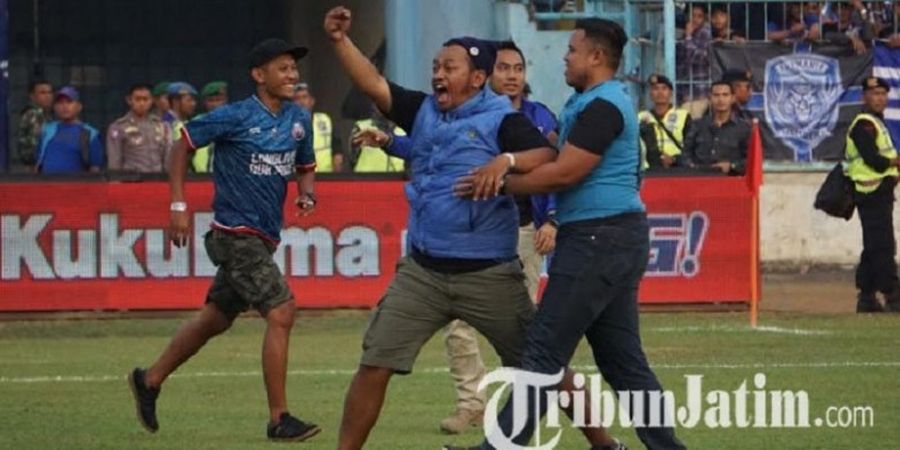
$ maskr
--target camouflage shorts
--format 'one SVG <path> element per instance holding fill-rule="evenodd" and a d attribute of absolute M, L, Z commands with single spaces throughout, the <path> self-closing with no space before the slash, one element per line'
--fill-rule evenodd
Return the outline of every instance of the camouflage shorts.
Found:
<path fill-rule="evenodd" d="M 276 247 L 256 235 L 231 233 L 216 230 L 212 230 L 205 235 L 205 246 L 210 259 L 218 268 L 214 281 L 208 292 L 206 302 L 214 304 L 232 321 L 236 316 L 252 307 L 264 317 L 271 310 L 293 298 L 285 279 L 272 257 Z"/>

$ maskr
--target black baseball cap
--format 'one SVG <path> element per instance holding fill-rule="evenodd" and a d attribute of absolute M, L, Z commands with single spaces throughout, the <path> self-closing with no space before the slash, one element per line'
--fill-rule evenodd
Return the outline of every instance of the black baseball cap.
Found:
<path fill-rule="evenodd" d="M 666 85 L 669 89 L 673 89 L 673 84 L 669 78 L 663 75 L 657 74 L 652 74 L 648 79 L 648 84 L 651 86 L 658 84 L 662 84 Z"/>
<path fill-rule="evenodd" d="M 728 69 L 723 73 L 722 77 L 722 81 L 729 83 L 738 82 L 752 82 L 752 73 L 750 70 L 738 69 Z"/>
<path fill-rule="evenodd" d="M 256 45 L 251 51 L 249 55 L 249 68 L 254 68 L 259 67 L 278 57 L 285 54 L 290 55 L 297 60 L 302 59 L 308 52 L 308 48 L 299 46 L 292 46 L 285 41 L 280 39 L 267 39 Z"/>
<path fill-rule="evenodd" d="M 871 89 L 879 88 L 879 87 L 883 88 L 887 91 L 890 91 L 890 85 L 884 79 L 877 77 L 872 76 L 867 78 L 862 82 L 863 92 L 867 91 Z"/>

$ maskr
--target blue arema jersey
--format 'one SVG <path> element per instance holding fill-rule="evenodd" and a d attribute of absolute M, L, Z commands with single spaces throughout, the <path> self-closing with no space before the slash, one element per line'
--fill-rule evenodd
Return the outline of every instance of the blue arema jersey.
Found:
<path fill-rule="evenodd" d="M 202 117 L 185 124 L 185 135 L 191 147 L 196 149 L 215 142 L 214 174 L 215 194 L 213 206 L 215 227 L 247 232 L 256 232 L 273 241 L 279 241 L 283 221 L 283 209 L 288 183 L 293 177 L 296 166 L 311 168 L 315 166 L 315 156 L 312 146 L 313 139 L 310 114 L 289 101 L 283 103 L 281 112 L 277 115 L 270 111 L 255 95 L 247 99 L 221 107 Z"/>

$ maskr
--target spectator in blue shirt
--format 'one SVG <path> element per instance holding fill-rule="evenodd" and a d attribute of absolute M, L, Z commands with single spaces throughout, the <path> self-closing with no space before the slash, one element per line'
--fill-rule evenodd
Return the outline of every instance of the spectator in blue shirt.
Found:
<path fill-rule="evenodd" d="M 37 172 L 45 174 L 65 174 L 87 172 L 99 172 L 104 165 L 104 152 L 98 131 L 93 127 L 80 121 L 79 117 L 82 107 L 78 91 L 74 87 L 68 86 L 60 89 L 54 97 L 53 109 L 57 120 L 46 123 L 42 127 L 36 168 Z"/>

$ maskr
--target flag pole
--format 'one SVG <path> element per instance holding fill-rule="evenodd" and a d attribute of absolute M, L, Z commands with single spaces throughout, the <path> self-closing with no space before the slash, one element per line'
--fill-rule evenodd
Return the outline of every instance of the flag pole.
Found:
<path fill-rule="evenodd" d="M 750 271 L 751 299 L 750 300 L 750 324 L 751 328 L 756 329 L 758 325 L 760 290 L 759 276 L 760 263 L 759 256 L 760 237 L 759 228 L 759 189 L 757 186 L 752 193 L 752 208 L 751 232 Z"/>
<path fill-rule="evenodd" d="M 761 293 L 760 272 L 761 267 L 760 260 L 760 187 L 762 183 L 762 161 L 763 157 L 762 142 L 758 119 L 754 118 L 752 129 L 750 156 L 753 162 L 748 169 L 749 185 L 751 196 L 751 202 L 750 269 L 750 327 L 756 329 L 758 325 L 759 313 L 759 305 Z"/>

